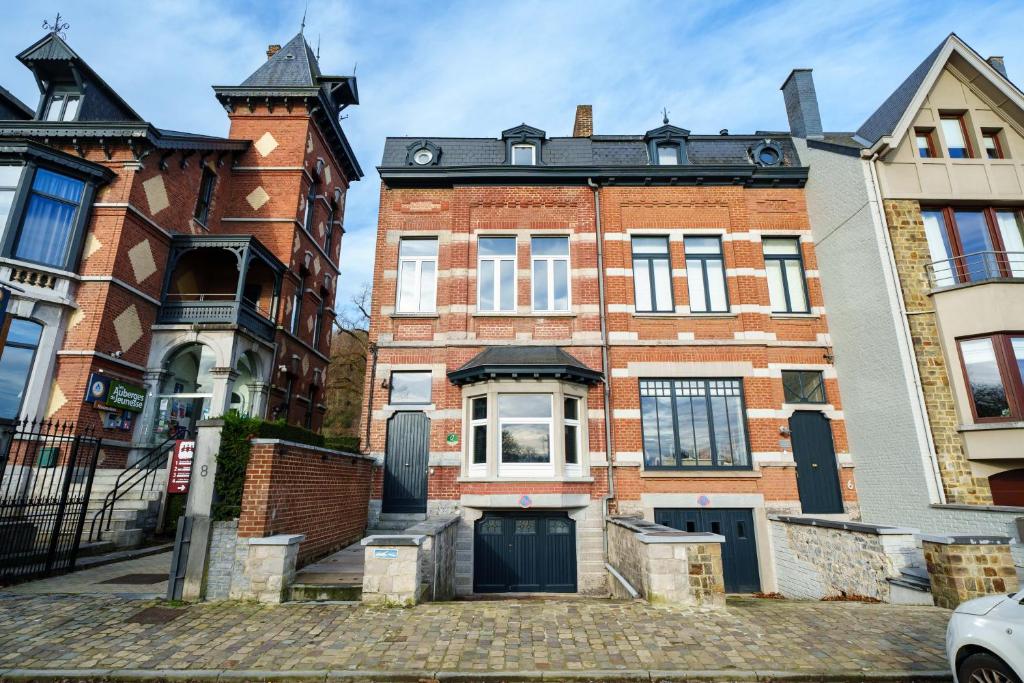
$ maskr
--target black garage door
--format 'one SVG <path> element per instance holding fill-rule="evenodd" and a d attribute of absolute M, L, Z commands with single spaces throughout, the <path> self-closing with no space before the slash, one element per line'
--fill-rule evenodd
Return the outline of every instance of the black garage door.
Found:
<path fill-rule="evenodd" d="M 687 532 L 708 532 L 722 535 L 726 539 L 722 549 L 725 590 L 732 593 L 760 592 L 760 585 L 757 554 L 752 511 L 748 509 L 678 509 L 655 509 L 655 522 L 667 526 Z"/>
<path fill-rule="evenodd" d="M 564 512 L 488 512 L 475 523 L 474 556 L 474 591 L 480 593 L 513 592 L 576 592 L 576 563 L 575 522 Z"/>

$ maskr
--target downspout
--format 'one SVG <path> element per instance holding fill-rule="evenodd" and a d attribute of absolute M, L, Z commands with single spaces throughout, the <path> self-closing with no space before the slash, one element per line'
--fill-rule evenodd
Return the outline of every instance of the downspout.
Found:
<path fill-rule="evenodd" d="M 876 222 L 880 229 L 888 261 L 888 274 L 897 299 L 902 333 L 899 335 L 909 359 L 916 409 L 920 416 L 919 429 L 923 434 L 927 450 L 926 456 L 931 468 L 932 499 L 943 505 L 947 502 L 943 486 L 932 433 L 915 351 L 913 347 L 912 334 L 909 325 L 909 316 L 899 279 L 893 247 L 887 226 L 875 163 L 880 154 L 876 151 L 867 162 L 870 173 L 873 197 L 876 208 Z"/>
<path fill-rule="evenodd" d="M 603 260 L 603 238 L 599 186 L 592 178 L 588 178 L 587 183 L 593 193 L 594 200 L 599 304 L 600 338 L 604 379 L 603 384 L 605 453 L 608 493 L 602 498 L 603 508 L 603 516 L 607 517 L 609 513 L 609 501 L 615 498 L 615 482 L 613 470 L 612 447 L 612 409 L 610 380 L 611 376 L 606 311 L 605 279 L 606 275 Z M 608 551 L 608 536 L 605 528 L 602 538 L 605 558 Z"/>
<path fill-rule="evenodd" d="M 369 394 L 367 404 L 367 416 L 365 428 L 365 440 L 362 452 L 369 454 L 370 437 L 374 395 L 376 371 L 378 356 L 378 348 L 376 343 L 370 341 L 368 349 L 371 357 L 371 365 L 369 387 Z"/>

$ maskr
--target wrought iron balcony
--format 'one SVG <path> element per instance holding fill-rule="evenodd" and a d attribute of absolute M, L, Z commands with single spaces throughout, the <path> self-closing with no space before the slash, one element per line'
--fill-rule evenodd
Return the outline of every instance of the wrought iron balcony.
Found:
<path fill-rule="evenodd" d="M 158 323 L 167 324 L 197 323 L 202 324 L 237 324 L 251 331 L 260 337 L 269 341 L 273 340 L 275 325 L 268 312 L 261 311 L 257 305 L 245 299 L 235 300 L 231 295 L 209 294 L 195 294 L 185 295 L 167 294 L 158 316 Z"/>
<path fill-rule="evenodd" d="M 1024 281 L 1024 252 L 988 251 L 980 251 L 934 262 L 927 265 L 926 270 L 929 283 L 932 289 L 936 289 L 995 280 L 1017 280 Z"/>

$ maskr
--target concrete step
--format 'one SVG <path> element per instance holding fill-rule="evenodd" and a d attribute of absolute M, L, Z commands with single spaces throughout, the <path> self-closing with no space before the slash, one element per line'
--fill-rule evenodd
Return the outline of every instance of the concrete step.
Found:
<path fill-rule="evenodd" d="M 291 602 L 314 602 L 337 601 L 357 601 L 361 599 L 362 585 L 327 584 L 293 583 L 288 590 L 287 600 Z"/>
<path fill-rule="evenodd" d="M 375 530 L 384 530 L 391 533 L 398 531 L 403 531 L 409 527 L 427 519 L 426 513 L 382 513 L 374 527 Z"/>
<path fill-rule="evenodd" d="M 892 577 L 887 579 L 890 585 L 890 599 L 892 604 L 907 605 L 933 605 L 930 582 L 927 570 L 922 567 L 911 566 L 903 568 L 899 577 Z"/>

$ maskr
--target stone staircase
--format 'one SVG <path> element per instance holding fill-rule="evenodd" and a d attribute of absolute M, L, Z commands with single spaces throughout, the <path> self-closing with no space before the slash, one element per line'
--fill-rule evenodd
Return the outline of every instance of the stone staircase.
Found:
<path fill-rule="evenodd" d="M 109 541 L 119 548 L 127 548 L 136 547 L 141 544 L 146 536 L 154 531 L 159 521 L 160 507 L 166 485 L 167 469 L 159 469 L 154 472 L 145 483 L 144 488 L 141 483 L 128 491 L 123 497 L 115 502 L 110 517 L 109 529 L 97 522 L 98 538 L 82 540 Z M 97 469 L 94 476 L 93 485 L 86 517 L 84 533 L 88 535 L 95 516 L 100 510 L 108 493 L 114 489 L 117 479 L 125 470 L 119 469 Z"/>
<path fill-rule="evenodd" d="M 890 598 L 892 604 L 909 605 L 933 605 L 929 574 L 926 568 L 922 566 L 911 565 L 901 569 L 900 577 L 887 578 L 890 585 Z"/>

